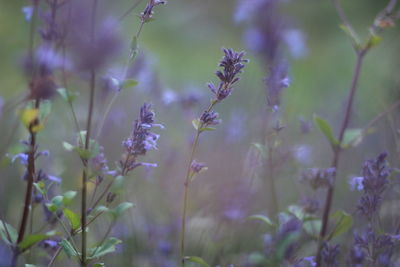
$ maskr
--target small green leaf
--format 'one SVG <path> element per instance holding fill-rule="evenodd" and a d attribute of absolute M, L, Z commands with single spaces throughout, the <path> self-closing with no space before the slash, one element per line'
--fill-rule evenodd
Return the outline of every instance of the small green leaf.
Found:
<path fill-rule="evenodd" d="M 353 219 L 351 215 L 342 210 L 337 211 L 331 215 L 331 219 L 332 218 L 336 220 L 336 224 L 333 230 L 328 237 L 327 240 L 329 240 L 341 234 L 346 232 L 351 228 L 353 223 Z"/>
<path fill-rule="evenodd" d="M 124 202 L 122 203 L 121 203 L 110 211 L 114 218 L 115 219 L 119 218 L 127 209 L 134 207 L 134 204 L 133 204 L 129 202 Z"/>
<path fill-rule="evenodd" d="M 25 267 L 36 267 L 36 265 L 30 264 L 25 264 Z"/>
<path fill-rule="evenodd" d="M 253 215 L 247 218 L 250 220 L 258 220 L 263 222 L 269 226 L 274 226 L 274 224 L 268 217 L 264 215 L 259 214 L 257 215 Z"/>
<path fill-rule="evenodd" d="M 200 132 L 209 131 L 213 131 L 217 128 L 211 127 L 204 127 L 200 129 Z"/>
<path fill-rule="evenodd" d="M 202 259 L 202 258 L 195 256 L 186 256 L 185 255 L 184 260 L 187 261 L 199 264 L 205 267 L 209 267 L 211 266 Z"/>
<path fill-rule="evenodd" d="M 63 200 L 65 198 L 62 196 L 55 196 L 51 201 L 50 203 L 46 203 L 47 208 L 52 212 L 56 212 L 63 204 Z"/>
<path fill-rule="evenodd" d="M 33 185 L 36 189 L 38 191 L 43 195 L 46 195 L 47 192 L 45 184 L 43 181 L 40 181 L 36 183 L 33 183 Z"/>
<path fill-rule="evenodd" d="M 126 81 L 125 79 L 121 85 L 121 89 L 125 89 L 136 86 L 138 85 L 138 81 L 131 79 L 127 79 Z"/>
<path fill-rule="evenodd" d="M 125 180 L 124 176 L 117 176 L 117 177 L 113 179 L 115 179 L 111 189 L 111 192 L 117 193 L 121 191 L 123 188 L 124 184 L 124 180 Z"/>
<path fill-rule="evenodd" d="M 71 91 L 64 88 L 60 88 L 56 90 L 66 102 L 72 103 L 79 95 L 79 93 L 77 92 L 71 92 Z"/>
<path fill-rule="evenodd" d="M 195 129 L 195 130 L 199 130 L 200 122 L 200 120 L 198 119 L 194 119 L 193 121 L 192 119 L 192 124 Z"/>
<path fill-rule="evenodd" d="M 6 244 L 11 245 L 15 244 L 16 243 L 18 238 L 18 234 L 15 228 L 1 220 L 0 221 L 0 235 L 2 239 Z M 10 239 L 12 240 L 9 240 Z"/>
<path fill-rule="evenodd" d="M 322 224 L 321 220 L 317 219 L 312 219 L 314 220 L 308 220 L 303 222 L 303 228 L 306 233 L 313 237 L 317 239 L 318 237 L 318 235 L 322 226 Z"/>
<path fill-rule="evenodd" d="M 345 131 L 342 144 L 341 146 L 344 148 L 346 148 L 359 145 L 362 141 L 363 137 L 363 130 L 361 129 L 349 129 Z"/>
<path fill-rule="evenodd" d="M 93 212 L 96 213 L 104 212 L 108 212 L 109 210 L 109 208 L 105 206 L 101 205 L 97 207 L 96 207 Z"/>
<path fill-rule="evenodd" d="M 75 150 L 75 146 L 74 146 L 71 144 L 67 142 L 63 142 L 63 145 L 64 149 L 68 150 L 66 151 L 71 151 Z"/>
<path fill-rule="evenodd" d="M 114 247 L 118 244 L 122 243 L 122 241 L 116 238 L 111 237 L 101 245 L 101 246 L 89 249 L 89 254 L 91 254 L 90 259 L 98 258 L 107 254 L 114 252 L 116 248 Z"/>
<path fill-rule="evenodd" d="M 65 205 L 69 205 L 75 197 L 77 194 L 77 192 L 75 191 L 68 191 L 63 194 L 63 204 Z"/>
<path fill-rule="evenodd" d="M 103 267 L 107 266 L 103 263 L 97 263 L 93 264 L 93 267 Z"/>
<path fill-rule="evenodd" d="M 78 215 L 71 210 L 67 208 L 64 208 L 63 211 L 64 215 L 68 220 L 70 223 L 73 230 L 79 229 L 81 225 L 80 218 Z"/>
<path fill-rule="evenodd" d="M 316 115 L 314 115 L 314 121 L 315 123 L 328 140 L 330 143 L 330 144 L 335 146 L 339 144 L 339 141 L 335 138 L 331 127 L 327 121 Z"/>
<path fill-rule="evenodd" d="M 65 253 L 66 253 L 68 257 L 78 256 L 79 255 L 78 252 L 77 252 L 69 241 L 65 239 L 63 239 L 63 240 L 59 242 L 59 244 L 63 249 Z"/>
<path fill-rule="evenodd" d="M 56 233 L 55 231 L 51 231 L 45 234 L 32 234 L 25 237 L 18 245 L 18 246 L 21 250 L 25 250 L 29 248 L 37 243 L 46 239 L 50 237 L 55 235 Z"/>

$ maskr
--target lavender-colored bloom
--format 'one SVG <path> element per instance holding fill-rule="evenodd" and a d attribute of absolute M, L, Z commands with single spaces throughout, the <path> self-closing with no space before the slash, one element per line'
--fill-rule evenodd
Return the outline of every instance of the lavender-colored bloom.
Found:
<path fill-rule="evenodd" d="M 338 263 L 337 258 L 340 252 L 340 245 L 331 245 L 327 243 L 325 243 L 321 252 L 322 259 L 325 264 L 325 266 L 330 267 L 334 267 L 338 266 Z"/>
<path fill-rule="evenodd" d="M 363 173 L 362 185 L 364 192 L 360 199 L 359 203 L 357 207 L 360 212 L 367 218 L 371 220 L 380 207 L 382 200 L 382 196 L 387 186 L 388 181 L 388 177 L 391 172 L 391 168 L 387 167 L 386 161 L 387 153 L 381 153 L 376 160 L 368 160 L 364 163 L 363 168 L 362 175 Z"/>
<path fill-rule="evenodd" d="M 305 197 L 301 202 L 304 212 L 311 214 L 314 214 L 318 212 L 320 208 L 320 203 L 317 199 L 309 197 Z"/>
<path fill-rule="evenodd" d="M 0 119 L 1 119 L 3 112 L 4 101 L 2 97 L 0 95 Z"/>
<path fill-rule="evenodd" d="M 126 152 L 124 157 L 126 158 L 120 161 L 120 166 L 122 169 L 123 174 L 128 172 L 139 166 L 151 166 L 153 167 L 157 165 L 151 164 L 146 164 L 141 162 L 137 162 L 137 157 L 145 155 L 147 151 L 157 149 L 157 143 L 159 136 L 151 131 L 152 128 L 156 126 L 163 128 L 162 124 L 155 124 L 155 114 L 151 108 L 150 104 L 145 103 L 141 108 L 140 113 L 139 119 L 134 122 L 134 128 L 131 136 L 123 141 L 123 146 Z"/>
<path fill-rule="evenodd" d="M 221 123 L 221 120 L 219 119 L 219 115 L 217 112 L 213 111 L 204 111 L 201 117 L 200 118 L 200 122 L 206 127 L 212 125 L 217 125 Z"/>
<path fill-rule="evenodd" d="M 352 247 L 352 248 L 349 255 L 349 259 L 348 261 L 350 266 L 353 267 L 362 267 L 365 258 L 365 254 L 361 248 L 358 246 L 356 245 Z"/>
<path fill-rule="evenodd" d="M 91 159 L 91 162 L 92 168 L 97 174 L 102 175 L 108 174 L 109 169 L 107 160 L 104 153 L 104 147 L 100 146 L 100 151 L 95 157 Z"/>
<path fill-rule="evenodd" d="M 191 169 L 193 173 L 200 173 L 202 171 L 207 169 L 207 167 L 205 163 L 197 162 L 196 160 L 192 160 L 194 161 L 191 164 Z"/>
<path fill-rule="evenodd" d="M 291 54 L 294 58 L 299 58 L 304 57 L 307 53 L 307 48 L 305 42 L 304 34 L 299 30 L 295 29 L 291 29 L 286 31 L 285 31 L 283 35 L 283 38 L 286 43 L 287 47 L 288 47 Z"/>
<path fill-rule="evenodd" d="M 22 11 L 22 12 L 24 15 L 25 20 L 28 22 L 31 20 L 33 13 L 33 7 L 31 6 L 24 6 L 21 11 Z"/>
<path fill-rule="evenodd" d="M 150 0 L 149 2 L 142 13 L 141 14 L 141 21 L 143 22 L 147 22 L 151 20 L 154 13 L 153 8 L 158 5 L 163 5 L 167 3 L 167 1 L 159 0 Z"/>
<path fill-rule="evenodd" d="M 27 166 L 28 164 L 28 157 L 29 157 L 27 153 L 19 153 L 12 157 L 11 162 L 13 162 L 13 163 L 17 160 L 19 160 L 21 164 Z"/>
<path fill-rule="evenodd" d="M 232 87 L 236 82 L 240 80 L 240 78 L 236 76 L 241 73 L 243 68 L 245 67 L 244 63 L 250 62 L 246 59 L 242 59 L 245 54 L 244 51 L 240 52 L 236 52 L 232 49 L 225 49 L 224 47 L 223 51 L 225 55 L 218 65 L 224 69 L 222 71 L 218 70 L 215 74 L 221 80 L 217 88 L 213 83 L 209 83 L 208 86 L 215 95 L 217 101 L 221 101 L 231 94 L 233 87 Z"/>
<path fill-rule="evenodd" d="M 364 177 L 357 176 L 359 177 L 354 176 L 349 179 L 349 184 L 352 191 L 358 190 L 356 191 L 362 191 L 364 188 L 363 183 Z"/>

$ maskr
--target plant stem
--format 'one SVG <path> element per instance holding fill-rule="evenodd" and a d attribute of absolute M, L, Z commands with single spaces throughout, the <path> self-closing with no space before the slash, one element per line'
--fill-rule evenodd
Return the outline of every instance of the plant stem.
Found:
<path fill-rule="evenodd" d="M 82 239 L 81 240 L 81 255 L 82 253 L 81 262 L 81 266 L 87 266 L 86 258 L 87 248 L 87 235 L 86 231 L 87 213 L 87 185 L 88 177 L 87 170 L 88 166 L 88 162 L 86 159 L 82 161 L 84 166 L 82 177 L 82 188 L 81 211 Z M 90 141 L 93 112 L 95 95 L 96 81 L 96 71 L 93 66 L 90 72 L 90 81 L 89 85 L 90 89 L 90 93 L 88 111 L 88 116 L 87 120 L 86 131 L 85 150 L 90 150 Z M 94 45 L 95 39 L 95 24 L 96 20 L 97 0 L 93 0 L 92 12 L 91 23 L 91 31 L 90 33 L 91 37 L 91 41 Z"/>
<path fill-rule="evenodd" d="M 346 109 L 340 130 L 338 140 L 340 145 L 333 147 L 333 158 L 332 162 L 331 167 L 337 169 L 339 165 L 340 156 L 342 151 L 341 145 L 344 137 L 344 135 L 350 121 L 352 108 L 354 101 L 356 91 L 363 62 L 364 57 L 368 49 L 363 49 L 358 51 L 357 52 L 357 57 L 356 64 L 354 69 L 352 81 L 351 85 L 347 99 L 347 104 Z M 334 186 L 336 178 L 336 171 L 331 184 L 328 190 L 323 211 L 322 225 L 319 236 L 318 246 L 316 258 L 316 266 L 319 267 L 321 266 L 321 253 L 325 236 L 326 236 L 329 220 L 330 211 L 332 204 L 334 193 Z"/>
<path fill-rule="evenodd" d="M 194 141 L 192 145 L 191 153 L 189 159 L 184 185 L 184 196 L 182 212 L 182 222 L 180 246 L 181 258 L 182 266 L 184 267 L 185 265 L 185 242 L 186 224 L 187 208 L 189 197 L 189 186 L 191 174 L 191 165 L 193 161 L 196 150 L 198 146 L 200 134 L 201 132 L 200 130 L 203 126 L 202 122 L 198 127 Z M 206 112 L 210 112 L 214 106 L 219 102 L 215 100 L 211 103 Z"/>

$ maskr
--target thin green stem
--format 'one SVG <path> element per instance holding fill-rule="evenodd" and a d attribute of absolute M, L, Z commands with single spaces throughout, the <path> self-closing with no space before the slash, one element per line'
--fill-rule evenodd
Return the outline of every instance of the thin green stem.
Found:
<path fill-rule="evenodd" d="M 181 262 L 183 267 L 185 266 L 185 247 L 186 225 L 187 209 L 189 198 L 189 187 L 191 175 L 191 165 L 194 159 L 195 154 L 199 143 L 199 138 L 201 133 L 200 129 L 204 126 L 202 122 L 198 127 L 194 141 L 192 145 L 192 147 L 186 172 L 186 175 L 184 183 L 184 195 L 182 211 L 181 232 L 180 246 L 180 250 Z M 210 112 L 214 106 L 219 102 L 215 100 L 210 104 L 210 105 L 206 111 L 206 112 Z"/>

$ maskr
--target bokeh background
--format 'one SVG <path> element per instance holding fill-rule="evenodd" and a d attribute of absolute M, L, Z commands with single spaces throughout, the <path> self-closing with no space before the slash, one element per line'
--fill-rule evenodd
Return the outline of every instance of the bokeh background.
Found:
<path fill-rule="evenodd" d="M 152 102 L 158 122 L 166 128 L 157 132 L 161 135 L 158 150 L 149 152 L 144 161 L 157 163 L 159 167 L 152 169 L 138 169 L 130 176 L 120 200 L 131 201 L 136 205 L 113 230 L 113 235 L 123 239 L 124 245 L 104 261 L 111 266 L 177 266 L 179 234 L 185 170 L 194 133 L 191 123 L 208 105 L 211 95 L 205 83 L 217 80 L 214 73 L 222 56 L 222 46 L 246 51 L 250 61 L 231 97 L 217 107 L 223 121 L 217 130 L 203 135 L 196 159 L 207 164 L 208 171 L 199 175 L 191 186 L 188 227 L 188 254 L 200 255 L 211 264 L 245 266 L 251 257 L 255 258 L 263 252 L 263 236 L 267 230 L 263 225 L 245 220 L 251 214 L 268 214 L 268 188 L 261 170 L 265 160 L 253 143 L 264 143 L 266 121 L 268 117 L 265 78 L 268 74 L 268 68 L 259 53 L 251 49 L 255 45 L 246 36 L 251 24 L 238 21 L 238 2 L 233 0 L 170 0 L 167 5 L 156 8 L 153 22 L 145 25 L 139 41 L 140 52 L 132 71 L 133 78 L 139 81 L 138 86 L 122 92 L 115 103 L 99 140 L 103 146 L 111 169 L 122 153 L 121 141 L 129 135 L 142 102 Z M 303 186 L 299 179 L 303 170 L 312 167 L 329 167 L 332 155 L 329 145 L 320 132 L 314 126 L 305 134 L 301 121 L 311 122 L 314 113 L 327 119 L 337 132 L 340 124 L 355 62 L 355 55 L 348 37 L 339 27 L 339 20 L 331 1 L 297 0 L 282 2 L 274 12 L 284 19 L 288 29 L 296 33 L 283 48 L 289 67 L 290 87 L 283 90 L 279 113 L 280 121 L 285 127 L 280 133 L 279 138 L 282 160 L 275 175 L 276 189 L 280 210 L 285 210 L 289 204 L 298 204 L 306 196 L 313 194 L 322 200 L 324 195 L 315 193 Z M 0 215 L 15 226 L 19 219 L 24 194 L 23 167 L 15 163 L 11 164 L 5 154 L 13 155 L 20 150 L 19 140 L 27 138 L 27 133 L 17 120 L 18 103 L 27 93 L 27 84 L 20 67 L 23 56 L 27 48 L 29 27 L 20 9 L 30 1 L 0 0 L 0 101 L 10 108 L 0 113 L 0 144 L 2 161 L 0 172 Z M 399 96 L 399 30 L 395 27 L 383 32 L 383 42 L 367 55 L 361 77 L 350 127 L 363 128 L 374 117 L 389 107 Z M 345 152 L 341 161 L 333 209 L 341 208 L 353 214 L 359 194 L 350 190 L 348 180 L 353 175 L 359 175 L 362 162 L 386 150 L 389 154 L 389 161 L 394 167 L 399 166 L 398 109 L 386 115 L 374 125 L 374 131 L 366 137 L 360 145 Z M 50 156 L 39 160 L 39 167 L 62 178 L 61 190 L 78 190 L 80 180 L 81 164 L 77 155 L 63 150 L 62 141 L 75 141 L 75 131 L 68 105 L 58 96 L 53 100 L 52 111 L 45 130 L 40 133 L 38 141 L 40 148 L 50 150 Z M 386 3 L 382 1 L 343 1 L 344 9 L 360 35 L 367 36 L 369 26 Z M 131 37 L 137 30 L 139 23 L 138 15 L 146 5 L 144 1 L 118 25 L 125 49 L 114 62 L 110 62 L 111 72 L 118 72 L 123 64 Z M 84 81 L 71 83 L 81 95 L 75 104 L 79 122 L 84 125 L 86 118 L 88 86 Z M 117 18 L 129 8 L 131 1 L 100 1 L 100 9 L 104 16 Z M 113 95 L 99 88 L 95 108 L 95 124 Z M 107 218 L 91 228 L 90 241 L 95 242 L 107 225 Z M 393 214 L 399 203 L 393 198 L 384 210 Z M 61 256 L 57 266 L 73 265 L 66 256 Z M 0 243 L 0 253 L 6 257 L 10 252 Z M 41 219 L 39 210 L 36 214 L 39 228 Z M 311 243 L 305 250 L 315 251 Z M 79 211 L 79 202 L 76 198 L 75 209 Z M 252 1 L 247 1 L 247 8 L 251 9 Z"/>

